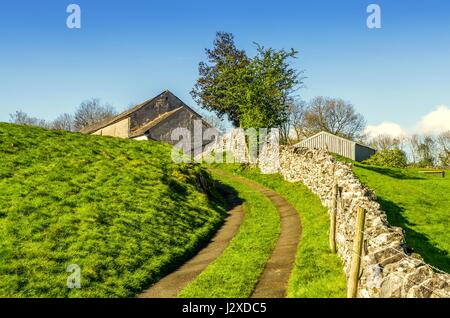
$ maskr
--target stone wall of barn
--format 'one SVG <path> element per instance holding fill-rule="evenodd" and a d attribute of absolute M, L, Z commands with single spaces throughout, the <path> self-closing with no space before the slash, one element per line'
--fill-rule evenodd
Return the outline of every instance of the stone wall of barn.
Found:
<path fill-rule="evenodd" d="M 127 138 L 129 137 L 130 127 L 130 118 L 126 118 L 122 120 L 110 125 L 98 130 L 92 134 L 95 134 L 93 135 L 109 136 L 123 138 Z"/>
<path fill-rule="evenodd" d="M 198 115 L 186 108 L 182 108 L 165 120 L 150 129 L 148 137 L 155 140 L 159 140 L 167 143 L 173 145 L 183 142 L 187 142 L 186 152 L 198 152 L 200 155 L 203 146 L 210 142 L 210 138 L 204 138 L 204 134 L 208 131 L 208 125 Z M 218 137 L 218 131 L 215 129 L 209 129 L 216 132 Z"/>
<path fill-rule="evenodd" d="M 131 121 L 130 124 L 130 129 L 133 130 L 140 127 L 145 124 L 155 119 L 165 113 L 173 110 L 183 106 L 183 102 L 169 92 L 165 91 L 156 98 L 152 99 L 145 105 L 141 108 L 130 114 Z"/>

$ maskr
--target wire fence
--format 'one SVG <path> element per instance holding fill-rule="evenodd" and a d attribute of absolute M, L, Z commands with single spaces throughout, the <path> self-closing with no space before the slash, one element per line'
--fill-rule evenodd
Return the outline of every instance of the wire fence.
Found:
<path fill-rule="evenodd" d="M 402 249 L 396 248 L 392 246 L 380 246 L 380 248 L 392 249 L 397 252 L 397 253 L 385 259 L 384 262 L 389 261 L 389 259 L 396 258 L 401 253 L 402 258 L 408 262 L 411 262 L 411 265 L 416 268 L 423 265 L 431 269 L 433 273 L 438 273 L 448 275 L 448 273 L 438 268 L 427 263 L 422 259 L 415 258 L 409 255 Z M 424 285 L 423 282 L 412 280 L 406 276 L 408 274 L 400 274 L 397 270 L 390 273 L 396 275 L 404 280 L 405 279 L 407 280 L 415 286 L 418 286 L 424 288 L 440 298 L 448 298 L 448 296 L 441 291 L 431 287 Z M 337 193 L 333 193 L 334 200 L 336 201 L 335 218 L 339 214 L 340 211 L 344 210 L 344 203 L 342 199 L 342 193 L 339 187 Z M 361 232 L 364 237 L 364 245 L 365 247 L 367 242 L 375 242 L 373 235 L 366 232 L 367 231 L 362 230 Z M 360 258 L 360 262 L 364 260 L 360 253 L 356 251 L 352 248 L 349 249 L 353 254 Z M 434 275 L 434 277 L 444 282 L 445 285 L 448 285 L 448 281 L 437 275 Z M 338 186 L 337 181 L 334 186 Z M 355 229 L 358 227 L 355 223 Z M 360 280 L 360 277 L 357 278 Z"/>
<path fill-rule="evenodd" d="M 396 275 L 398 277 L 402 278 L 403 280 L 405 279 L 412 283 L 416 286 L 424 288 L 433 293 L 440 298 L 449 298 L 439 290 L 426 286 L 422 284 L 417 281 L 412 280 L 406 277 L 406 275 L 401 275 L 400 273 L 396 272 L 391 272 L 390 274 Z M 351 249 L 352 255 L 358 257 L 363 261 L 364 261 L 364 259 L 358 252 Z M 400 254 L 401 252 L 403 256 L 407 256 L 408 257 L 404 252 L 404 251 L 397 250 Z M 432 267 L 432 266 L 426 263 L 422 262 L 425 265 Z M 395 248 L 392 249 L 396 250 Z M 443 281 L 447 282 L 444 280 L 443 280 Z M 420 283 L 419 284 L 419 285 L 416 284 Z"/>
<path fill-rule="evenodd" d="M 391 272 L 390 274 L 396 275 L 396 276 L 407 280 L 417 286 L 422 287 L 433 293 L 440 298 L 447 298 L 447 296 L 443 294 L 442 295 L 440 289 L 439 291 L 430 287 L 428 287 L 422 284 L 417 285 L 418 282 L 410 279 L 403 275 L 399 275 L 401 274 L 397 272 Z M 360 256 L 358 252 L 351 249 L 352 255 L 360 258 L 362 262 L 363 261 L 364 261 L 363 257 Z"/>
<path fill-rule="evenodd" d="M 396 248 L 392 246 L 380 246 L 381 248 L 390 249 L 394 250 L 397 253 L 385 259 L 384 261 L 397 257 L 400 254 L 405 261 L 411 262 L 411 265 L 416 268 L 423 265 L 431 269 L 433 273 L 437 272 L 443 274 L 449 274 L 431 265 L 420 259 L 411 256 L 407 254 L 404 250 Z M 407 280 L 414 285 L 411 287 L 418 286 L 419 288 L 423 288 L 429 291 L 433 294 L 440 298 L 447 298 L 449 297 L 440 290 L 424 285 L 422 282 L 408 278 L 406 274 L 401 274 L 396 271 L 392 271 L 394 272 L 388 273 L 395 275 L 403 280 Z M 364 242 L 370 241 L 374 241 L 370 234 L 365 231 L 361 231 L 364 237 Z M 350 250 L 353 256 L 359 257 L 362 262 L 365 261 L 363 256 L 361 256 L 359 252 L 354 250 L 351 248 Z M 438 276 L 432 278 L 437 278 L 446 284 L 449 282 Z"/>

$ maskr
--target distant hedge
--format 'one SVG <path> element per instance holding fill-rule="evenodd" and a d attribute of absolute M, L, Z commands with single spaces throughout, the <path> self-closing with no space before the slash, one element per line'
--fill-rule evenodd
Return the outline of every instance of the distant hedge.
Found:
<path fill-rule="evenodd" d="M 399 149 L 384 149 L 386 150 L 381 150 L 371 157 L 363 162 L 363 163 L 371 165 L 398 168 L 403 168 L 407 166 L 407 160 L 405 152 Z"/>

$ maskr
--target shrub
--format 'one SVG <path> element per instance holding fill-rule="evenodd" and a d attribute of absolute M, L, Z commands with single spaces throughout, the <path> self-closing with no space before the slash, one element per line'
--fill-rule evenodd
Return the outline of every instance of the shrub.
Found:
<path fill-rule="evenodd" d="M 381 150 L 371 157 L 363 162 L 365 164 L 381 166 L 397 168 L 403 168 L 407 166 L 407 161 L 405 152 L 397 148 L 395 149 L 389 149 Z"/>

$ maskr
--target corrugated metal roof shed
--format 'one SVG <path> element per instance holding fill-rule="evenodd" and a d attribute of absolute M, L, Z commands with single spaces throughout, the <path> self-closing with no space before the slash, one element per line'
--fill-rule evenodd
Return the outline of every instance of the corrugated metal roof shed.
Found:
<path fill-rule="evenodd" d="M 367 159 L 375 154 L 376 150 L 370 147 L 361 144 L 354 141 L 343 138 L 324 131 L 321 132 L 302 141 L 295 145 L 296 146 L 319 149 L 323 149 L 328 151 L 353 160 L 358 161 L 362 161 Z"/>

